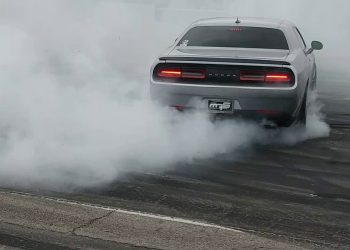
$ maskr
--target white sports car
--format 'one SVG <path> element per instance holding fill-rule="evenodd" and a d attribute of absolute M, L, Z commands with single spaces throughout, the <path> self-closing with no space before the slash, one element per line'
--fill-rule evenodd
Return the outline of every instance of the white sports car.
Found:
<path fill-rule="evenodd" d="M 164 54 L 158 57 L 151 70 L 151 96 L 163 105 L 172 106 L 179 110 L 196 109 L 202 109 L 216 115 L 252 117 L 263 122 L 272 122 L 279 126 L 289 126 L 297 122 L 305 123 L 307 110 L 306 105 L 308 91 L 316 87 L 316 66 L 313 51 L 323 49 L 322 43 L 315 41 L 309 47 L 305 42 L 298 28 L 290 21 L 256 18 L 216 18 L 214 19 L 201 20 L 191 25 Z"/>

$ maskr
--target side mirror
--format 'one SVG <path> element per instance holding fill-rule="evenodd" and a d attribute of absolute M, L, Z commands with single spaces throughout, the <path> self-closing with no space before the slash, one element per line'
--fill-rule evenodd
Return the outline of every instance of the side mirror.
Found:
<path fill-rule="evenodd" d="M 322 50 L 323 48 L 323 44 L 321 42 L 317 41 L 313 41 L 311 44 L 312 49 L 315 50 Z"/>
<path fill-rule="evenodd" d="M 313 41 L 311 44 L 311 48 L 306 52 L 306 54 L 310 54 L 315 50 L 322 50 L 324 46 L 323 45 L 321 42 L 317 41 Z"/>

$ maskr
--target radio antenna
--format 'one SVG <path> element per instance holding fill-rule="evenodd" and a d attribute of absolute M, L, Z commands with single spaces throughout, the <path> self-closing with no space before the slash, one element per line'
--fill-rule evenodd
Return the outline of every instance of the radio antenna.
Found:
<path fill-rule="evenodd" d="M 235 23 L 238 24 L 242 23 L 241 22 L 237 16 L 237 19 Z"/>

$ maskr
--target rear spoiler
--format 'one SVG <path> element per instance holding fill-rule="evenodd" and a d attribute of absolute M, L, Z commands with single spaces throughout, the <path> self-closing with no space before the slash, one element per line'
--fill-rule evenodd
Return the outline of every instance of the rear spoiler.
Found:
<path fill-rule="evenodd" d="M 290 63 L 285 61 L 269 60 L 248 59 L 220 58 L 215 58 L 195 57 L 160 57 L 159 60 L 172 61 L 181 61 L 202 62 L 213 62 L 234 63 L 241 63 L 256 64 L 277 65 L 291 65 Z"/>

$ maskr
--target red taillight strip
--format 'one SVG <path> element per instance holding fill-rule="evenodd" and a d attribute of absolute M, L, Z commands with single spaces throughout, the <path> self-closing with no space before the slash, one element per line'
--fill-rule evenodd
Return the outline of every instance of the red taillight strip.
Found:
<path fill-rule="evenodd" d="M 174 78 L 193 79 L 205 79 L 206 77 L 206 71 L 204 70 L 184 70 L 176 68 L 162 68 L 164 69 L 159 69 L 157 73 L 157 76 L 161 78 Z"/>
<path fill-rule="evenodd" d="M 158 77 L 165 78 L 180 78 L 182 77 L 182 73 L 181 69 L 159 69 L 157 73 Z"/>
<path fill-rule="evenodd" d="M 270 82 L 289 82 L 291 81 L 291 77 L 289 73 L 268 73 L 270 74 L 266 74 L 265 79 L 265 81 Z"/>

